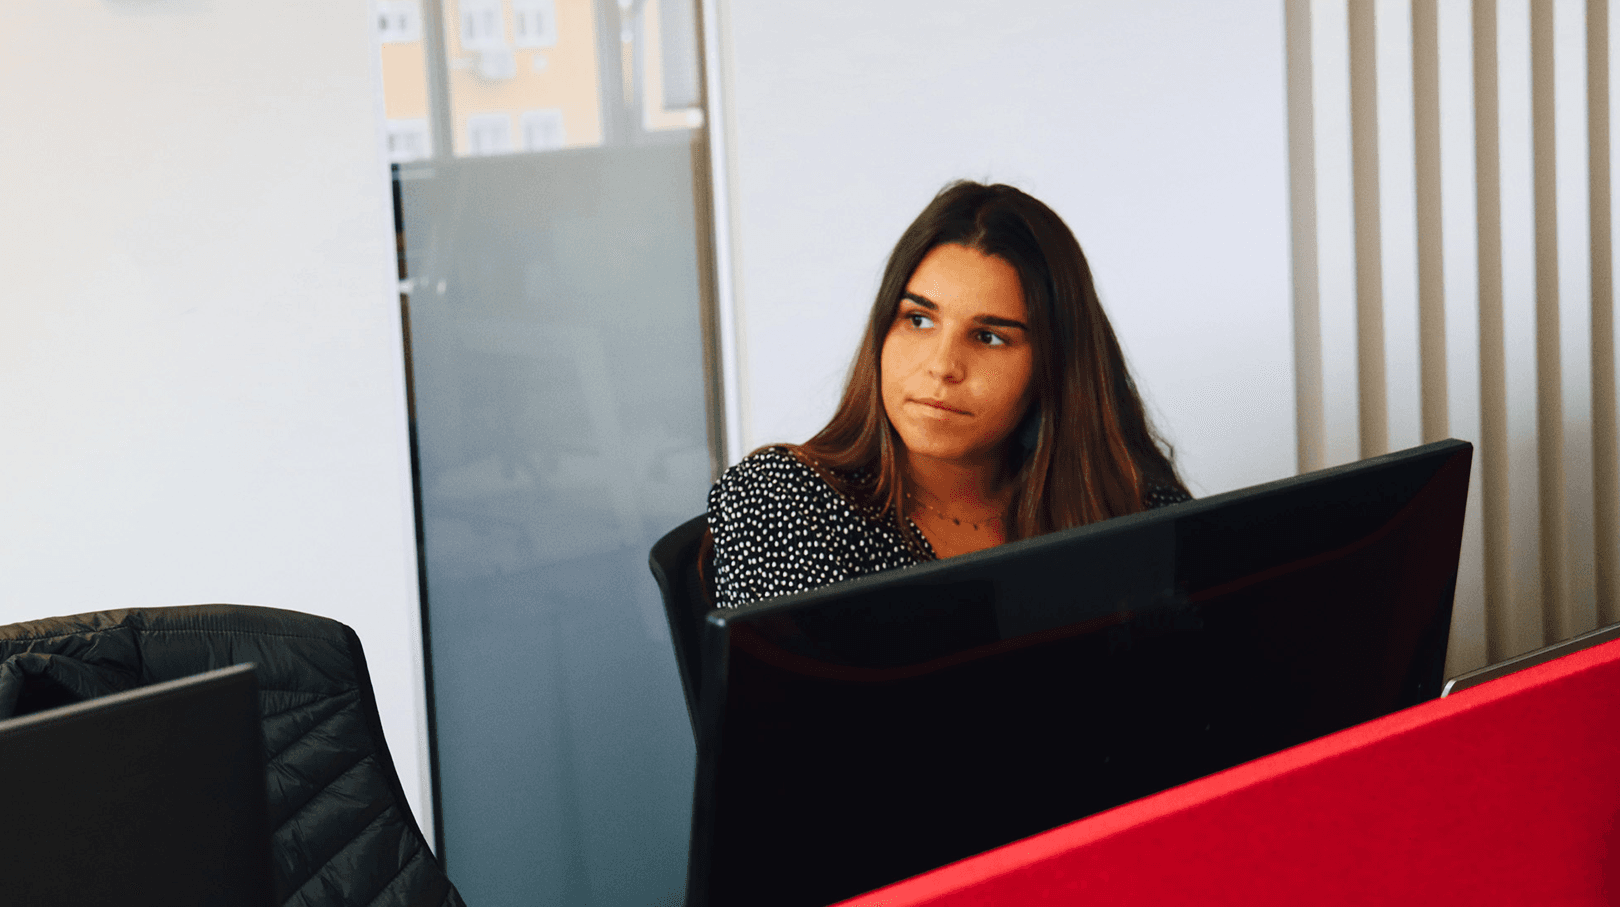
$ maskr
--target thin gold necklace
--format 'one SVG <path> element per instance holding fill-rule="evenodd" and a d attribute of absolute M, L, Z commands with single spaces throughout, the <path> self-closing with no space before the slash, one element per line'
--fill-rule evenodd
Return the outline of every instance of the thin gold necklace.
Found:
<path fill-rule="evenodd" d="M 948 520 L 957 526 L 961 526 L 965 523 L 975 531 L 979 531 L 982 526 L 992 526 L 999 527 L 1003 521 L 1002 515 L 993 515 L 982 518 L 978 521 L 951 516 L 919 498 L 908 491 L 905 496 L 909 500 L 943 519 Z"/>

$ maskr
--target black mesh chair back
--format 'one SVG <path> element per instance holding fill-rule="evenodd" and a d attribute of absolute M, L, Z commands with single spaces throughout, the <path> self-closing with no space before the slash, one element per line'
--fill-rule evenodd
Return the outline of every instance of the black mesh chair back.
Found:
<path fill-rule="evenodd" d="M 650 550 L 649 565 L 662 595 L 688 711 L 695 733 L 700 677 L 700 645 L 702 621 L 712 606 L 712 598 L 703 580 L 699 567 L 702 540 L 707 529 L 707 513 L 685 522 L 661 538 Z"/>

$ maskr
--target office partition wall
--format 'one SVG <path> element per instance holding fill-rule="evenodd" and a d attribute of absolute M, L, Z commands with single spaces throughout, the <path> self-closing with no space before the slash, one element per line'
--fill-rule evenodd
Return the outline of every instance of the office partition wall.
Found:
<path fill-rule="evenodd" d="M 667 40 L 658 3 L 450 1 L 385 5 L 383 54 L 402 233 L 402 299 L 407 316 L 443 859 L 469 903 L 611 905 L 675 903 L 683 887 L 694 753 L 668 631 L 646 559 L 654 539 L 704 509 L 712 469 L 700 284 L 704 207 L 693 178 L 703 159 L 696 98 L 681 95 L 681 61 L 694 65 L 690 19 Z"/>

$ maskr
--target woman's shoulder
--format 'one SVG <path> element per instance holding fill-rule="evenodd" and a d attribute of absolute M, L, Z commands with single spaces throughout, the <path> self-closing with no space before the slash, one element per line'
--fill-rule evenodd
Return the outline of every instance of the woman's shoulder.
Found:
<path fill-rule="evenodd" d="M 825 487 L 825 483 L 809 465 L 798 458 L 786 447 L 761 448 L 726 469 L 714 487 L 714 493 L 725 495 L 753 492 L 772 492 L 779 494 L 797 489 L 809 492 Z"/>
<path fill-rule="evenodd" d="M 862 520 L 845 498 L 824 479 L 819 471 L 784 448 L 768 448 L 752 454 L 726 470 L 710 492 L 708 517 L 713 539 L 717 605 L 731 606 L 821 586 L 846 579 L 858 572 L 851 560 L 865 550 L 850 540 L 860 538 Z"/>
<path fill-rule="evenodd" d="M 727 468 L 722 475 L 722 482 L 733 476 L 738 478 L 760 476 L 803 475 L 814 476 L 814 471 L 787 447 L 778 445 L 759 449 Z"/>
<path fill-rule="evenodd" d="M 775 510 L 783 509 L 824 510 L 842 505 L 844 501 L 841 495 L 807 463 L 797 457 L 787 447 L 768 447 L 755 452 L 727 469 L 713 487 L 709 497 L 710 513 L 729 513 L 766 507 Z"/>

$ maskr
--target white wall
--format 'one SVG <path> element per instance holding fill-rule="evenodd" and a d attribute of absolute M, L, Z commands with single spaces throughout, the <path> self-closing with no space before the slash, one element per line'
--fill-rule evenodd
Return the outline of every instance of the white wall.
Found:
<path fill-rule="evenodd" d="M 400 334 L 377 61 L 366 0 L 288 0 L 272 5 L 176 0 L 10 0 L 0 28 L 0 109 L 6 113 L 0 155 L 0 523 L 0 623 L 90 610 L 205 602 L 253 603 L 328 615 L 356 628 L 366 648 L 391 751 L 419 819 L 427 799 L 422 670 Z"/>
<path fill-rule="evenodd" d="M 740 449 L 809 437 L 831 413 L 887 255 L 904 228 L 946 181 L 961 177 L 1014 183 L 1047 202 L 1066 219 L 1087 252 L 1103 301 L 1153 411 L 1195 493 L 1213 493 L 1294 474 L 1295 450 L 1282 3 L 1275 0 L 997 3 L 990 0 L 720 3 L 718 13 L 726 161 L 741 397 Z"/>

